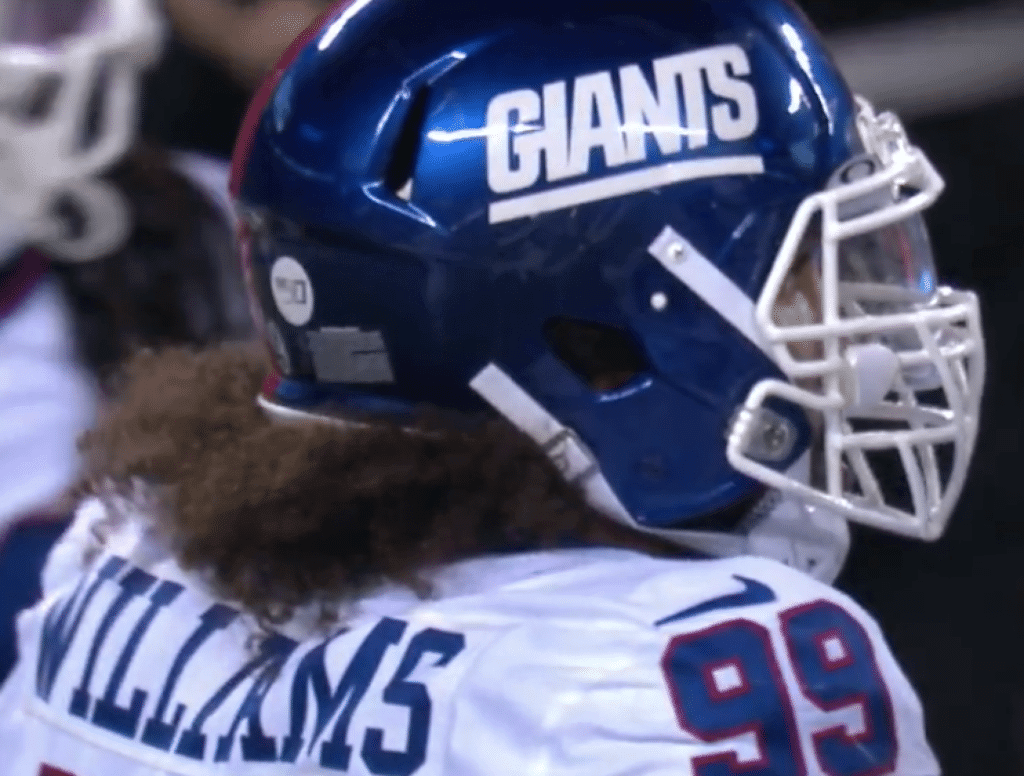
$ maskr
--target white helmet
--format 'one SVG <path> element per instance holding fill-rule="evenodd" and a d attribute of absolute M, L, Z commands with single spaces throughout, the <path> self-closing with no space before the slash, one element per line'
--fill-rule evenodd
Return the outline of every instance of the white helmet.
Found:
<path fill-rule="evenodd" d="M 121 157 L 132 143 L 138 117 L 137 107 L 141 72 L 156 61 L 162 43 L 162 23 L 152 0 L 0 0 L 0 262 L 27 245 L 39 246 L 58 259 L 83 262 L 113 251 L 126 238 L 130 222 L 125 204 L 114 188 L 95 177 Z"/>

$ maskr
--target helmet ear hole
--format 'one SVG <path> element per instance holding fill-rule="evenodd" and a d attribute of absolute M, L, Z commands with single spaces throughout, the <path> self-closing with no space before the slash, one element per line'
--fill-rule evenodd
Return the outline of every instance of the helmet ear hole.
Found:
<path fill-rule="evenodd" d="M 566 317 L 556 317 L 547 321 L 544 327 L 545 338 L 550 348 L 560 361 L 595 391 L 609 391 L 619 389 L 641 374 L 649 370 L 648 361 L 640 345 L 629 332 L 606 324 L 585 321 Z"/>

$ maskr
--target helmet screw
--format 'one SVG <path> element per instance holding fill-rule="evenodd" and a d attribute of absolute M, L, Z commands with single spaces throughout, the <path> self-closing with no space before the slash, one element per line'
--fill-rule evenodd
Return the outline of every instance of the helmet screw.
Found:
<path fill-rule="evenodd" d="M 652 308 L 657 311 L 662 311 L 666 309 L 668 305 L 668 298 L 666 294 L 662 292 L 656 292 L 651 297 L 650 303 Z"/>
<path fill-rule="evenodd" d="M 766 452 L 773 457 L 778 455 L 788 448 L 790 435 L 788 427 L 784 423 L 778 422 L 769 422 L 765 424 L 762 436 L 762 441 Z"/>
<path fill-rule="evenodd" d="M 671 261 L 675 263 L 682 262 L 685 258 L 685 251 L 684 246 L 680 243 L 674 242 L 667 249 L 668 256 Z"/>

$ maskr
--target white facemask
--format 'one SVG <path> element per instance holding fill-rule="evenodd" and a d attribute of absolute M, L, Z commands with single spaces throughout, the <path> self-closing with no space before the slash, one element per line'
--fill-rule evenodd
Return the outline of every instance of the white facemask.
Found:
<path fill-rule="evenodd" d="M 161 42 L 161 23 L 151 0 L 4 0 L 0 5 L 0 221 L 15 225 L 3 228 L 8 234 L 20 231 L 24 244 L 42 247 L 57 258 L 70 261 L 90 260 L 115 250 L 127 235 L 129 222 L 125 205 L 110 185 L 94 179 L 125 154 L 134 137 L 138 114 L 140 72 L 156 60 Z"/>

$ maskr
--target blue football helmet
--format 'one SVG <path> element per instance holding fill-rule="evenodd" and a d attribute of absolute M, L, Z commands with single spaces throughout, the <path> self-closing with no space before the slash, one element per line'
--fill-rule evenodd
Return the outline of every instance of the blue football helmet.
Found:
<path fill-rule="evenodd" d="M 839 573 L 848 545 L 848 520 L 923 539 L 940 536 L 963 484 L 976 436 L 984 370 L 982 334 L 975 295 L 938 285 L 921 214 L 942 191 L 942 180 L 896 119 L 852 95 L 809 22 L 787 0 L 530 0 L 501 4 L 421 0 L 360 0 L 338 4 L 294 44 L 250 108 L 236 151 L 233 186 L 245 224 L 240 244 L 275 369 L 259 401 L 279 417 L 327 417 L 376 411 L 401 418 L 423 403 L 469 413 L 495 410 L 533 438 L 602 511 L 617 521 L 714 554 L 754 553 L 780 558 L 829 581 Z"/>

